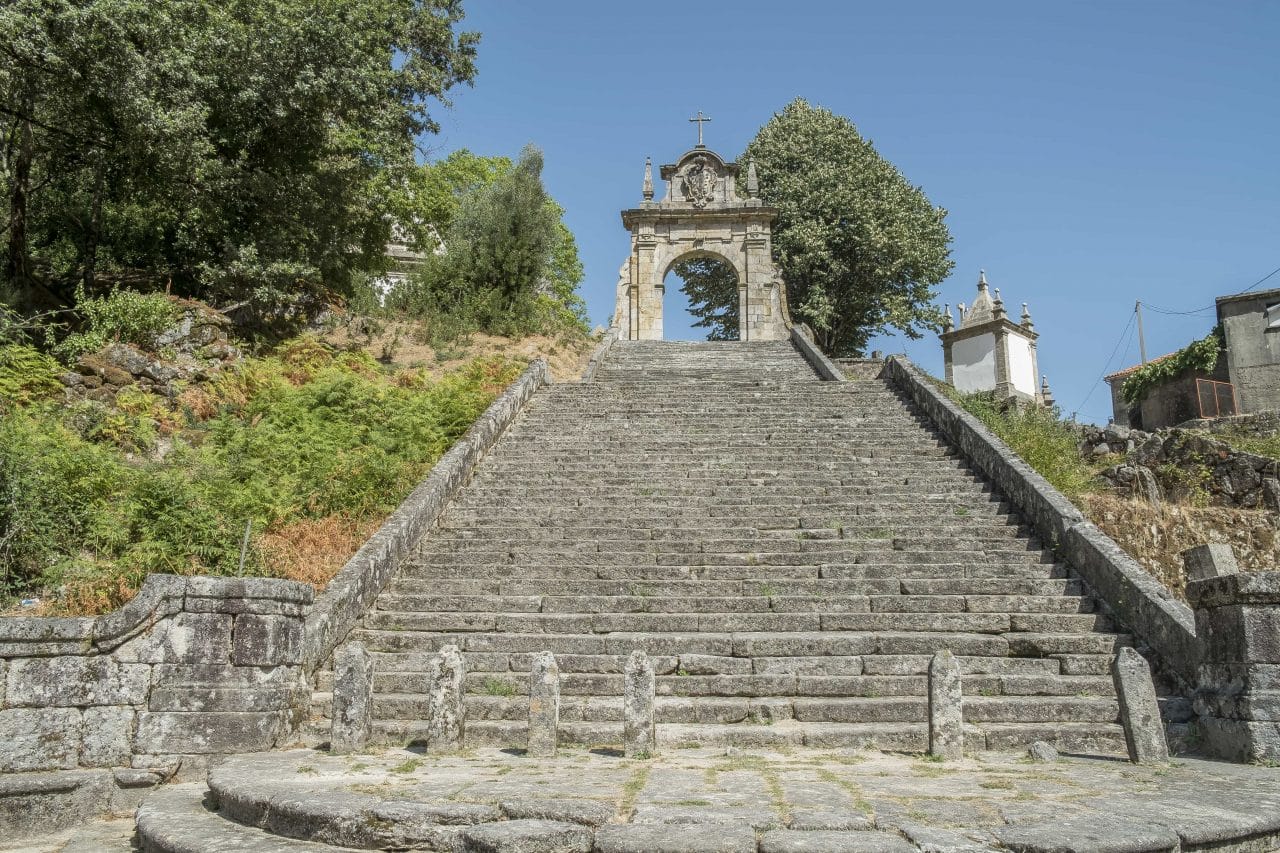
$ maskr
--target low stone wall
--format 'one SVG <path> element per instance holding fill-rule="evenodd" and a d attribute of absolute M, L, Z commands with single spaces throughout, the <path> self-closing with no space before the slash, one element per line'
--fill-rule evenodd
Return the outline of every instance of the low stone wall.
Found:
<path fill-rule="evenodd" d="M 258 578 L 190 578 L 152 574 L 132 601 L 113 613 L 94 618 L 13 618 L 0 620 L 0 772 L 11 774 L 0 787 L 0 829 L 44 827 L 62 811 L 81 818 L 118 804 L 121 789 L 143 789 L 167 777 L 202 775 L 211 757 L 270 748 L 291 729 L 309 693 L 302 669 L 303 617 L 314 596 L 310 586 L 290 581 Z"/>
<path fill-rule="evenodd" d="M 1239 572 L 1227 546 L 1209 545 L 1188 550 L 1188 606 L 1178 601 L 1051 486 L 978 421 L 945 396 L 930 379 L 903 357 L 893 356 L 887 361 L 884 376 L 912 399 L 948 439 L 1002 491 L 1111 610 L 1120 623 L 1148 646 L 1165 671 L 1178 677 L 1186 694 L 1194 699 L 1195 727 L 1191 746 L 1210 755 L 1235 761 L 1280 762 L 1280 572 Z"/>
<path fill-rule="evenodd" d="M 792 326 L 790 332 L 790 340 L 812 366 L 821 379 L 828 381 L 845 381 L 845 374 L 832 360 L 825 355 L 812 339 L 812 332 L 806 325 L 798 323 Z"/>
<path fill-rule="evenodd" d="M 584 371 L 582 378 L 582 382 L 593 382 L 598 369 L 604 361 L 612 347 L 619 338 L 620 334 L 619 328 L 615 326 L 609 328 L 605 333 L 601 341 L 592 354 Z"/>
<path fill-rule="evenodd" d="M 1229 444 L 1198 431 L 1177 428 L 1151 433 L 1114 426 L 1104 428 L 1086 427 L 1081 428 L 1080 454 L 1085 458 L 1124 454 L 1124 462 L 1103 470 L 1102 475 L 1118 493 L 1137 495 L 1151 501 L 1169 498 L 1204 505 L 1280 510 L 1280 461 L 1235 449 Z"/>
<path fill-rule="evenodd" d="M 924 374 L 903 356 L 890 356 L 882 374 L 914 401 L 950 442 L 1004 493 L 1055 551 L 1073 567 L 1111 609 L 1120 623 L 1152 647 L 1164 669 L 1177 675 L 1186 686 L 1194 684 L 1203 651 L 1196 638 L 1194 617 L 1191 611 L 1091 522 L 1065 497 L 972 416 L 955 404 Z"/>

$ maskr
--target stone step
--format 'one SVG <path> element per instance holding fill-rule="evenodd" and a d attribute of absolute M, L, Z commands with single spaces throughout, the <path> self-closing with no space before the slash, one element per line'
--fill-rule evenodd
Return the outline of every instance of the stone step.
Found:
<path fill-rule="evenodd" d="M 923 580 L 891 578 L 845 579 L 824 578 L 800 580 L 786 579 L 631 581 L 627 580 L 568 580 L 560 578 L 512 577 L 508 579 L 432 578 L 430 592 L 438 596 L 626 596 L 652 598 L 664 597 L 830 595 L 932 595 L 1033 597 L 1046 600 L 1047 612 L 1070 611 L 1078 605 L 1082 613 L 1093 609 L 1092 599 L 1082 595 L 1079 580 L 1021 580 L 1010 578 Z M 398 576 L 384 591 L 382 598 L 389 602 L 394 596 L 425 595 L 422 581 Z M 1052 603 L 1059 598 L 1065 603 Z"/>
<path fill-rule="evenodd" d="M 958 656 L 1006 658 L 1056 658 L 1065 660 L 1080 656 L 1109 656 L 1133 642 L 1126 634 L 991 634 L 917 631 L 876 633 L 841 631 L 639 633 L 627 632 L 581 634 L 379 630 L 365 626 L 354 631 L 351 638 L 360 640 L 373 652 L 432 653 L 451 643 L 464 652 L 534 653 L 548 650 L 557 655 L 626 655 L 638 647 L 652 655 L 710 655 L 748 658 L 830 656 L 928 656 L 945 647 Z"/>

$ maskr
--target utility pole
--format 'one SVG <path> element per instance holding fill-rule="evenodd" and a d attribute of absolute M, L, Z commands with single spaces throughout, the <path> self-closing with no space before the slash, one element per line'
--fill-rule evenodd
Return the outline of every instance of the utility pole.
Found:
<path fill-rule="evenodd" d="M 1147 361 L 1141 309 L 1141 301 L 1135 302 L 1135 310 L 1137 317 L 1137 329 L 1140 351 L 1141 364 L 1145 365 Z"/>

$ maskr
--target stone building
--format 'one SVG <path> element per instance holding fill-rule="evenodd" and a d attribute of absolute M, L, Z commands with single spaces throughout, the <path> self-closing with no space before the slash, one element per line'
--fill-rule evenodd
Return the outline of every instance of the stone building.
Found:
<path fill-rule="evenodd" d="M 1026 302 L 1022 306 L 1020 322 L 1016 323 L 1009 319 L 998 289 L 990 294 L 984 270 L 980 272 L 977 295 L 970 307 L 959 304 L 959 326 L 955 327 L 949 306 L 945 308 L 944 329 L 941 337 L 944 353 L 946 381 L 962 393 L 994 391 L 999 398 L 1052 404 L 1046 380 L 1037 385 L 1038 369 L 1036 342 L 1038 338 Z"/>
<path fill-rule="evenodd" d="M 1223 330 L 1226 343 L 1226 358 L 1228 379 L 1233 387 L 1239 414 L 1280 411 L 1280 288 L 1265 291 L 1224 296 L 1216 298 L 1217 319 Z"/>

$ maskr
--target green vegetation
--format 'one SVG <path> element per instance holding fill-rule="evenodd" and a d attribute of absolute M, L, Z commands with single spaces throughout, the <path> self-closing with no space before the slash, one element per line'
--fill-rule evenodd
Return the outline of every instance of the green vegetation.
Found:
<path fill-rule="evenodd" d="M 463 14 L 460 0 L 388 1 L 232 0 L 216 3 L 184 0 L 10 0 L 0 13 L 0 136 L 7 142 L 0 166 L 4 237 L 0 278 L 24 308 L 69 304 L 77 282 L 92 294 L 113 281 L 146 291 L 165 288 L 211 301 L 247 300 L 266 305 L 308 294 L 350 293 L 365 272 L 379 270 L 395 206 L 387 199 L 413 176 L 418 138 L 439 129 L 429 111 L 452 87 L 472 81 L 478 34 L 454 31 Z"/>
<path fill-rule="evenodd" d="M 542 154 L 530 145 L 514 165 L 504 158 L 451 157 L 436 165 L 425 167 L 427 174 L 441 173 L 422 194 L 422 216 L 441 216 L 440 221 L 428 224 L 442 237 L 422 236 L 428 246 L 443 240 L 444 251 L 430 254 L 409 282 L 391 295 L 390 305 L 429 323 L 433 339 L 446 340 L 476 330 L 511 336 L 586 332 L 585 304 L 575 290 L 584 275 L 574 238 L 562 221 L 563 210 L 547 195 L 541 180 Z M 446 202 L 441 193 L 453 193 Z"/>
<path fill-rule="evenodd" d="M 1211 372 L 1216 366 L 1219 353 L 1225 346 L 1221 327 L 1214 329 L 1209 335 L 1166 357 L 1147 363 L 1126 378 L 1122 390 L 1123 399 L 1130 404 L 1140 403 L 1153 387 L 1188 371 Z"/>
<path fill-rule="evenodd" d="M 160 293 L 144 294 L 132 291 L 113 289 L 108 295 L 91 297 L 86 295 L 82 287 L 76 287 L 76 309 L 83 319 L 83 330 L 66 336 L 53 350 L 70 362 L 84 353 L 97 351 L 114 342 L 129 343 L 148 350 L 154 349 L 158 336 L 173 325 L 178 317 L 178 308 L 172 300 Z"/>
<path fill-rule="evenodd" d="M 104 612 L 130 597 L 148 572 L 232 574 L 239 570 L 241 538 L 247 521 L 255 534 L 245 558 L 245 574 L 284 576 L 320 584 L 462 434 L 523 365 L 507 359 L 477 360 L 435 382 L 416 370 L 389 371 L 362 353 L 338 351 L 306 336 L 286 343 L 269 356 L 248 359 L 221 372 L 212 382 L 186 387 L 174 401 L 130 387 L 119 389 L 113 405 L 83 401 L 68 406 L 53 398 L 57 362 L 21 344 L 0 347 L 0 595 L 10 597 L 38 593 L 50 601 L 49 612 Z M 329 553 L 329 565 L 315 558 Z"/>
<path fill-rule="evenodd" d="M 822 350 L 833 357 L 860 355 L 870 337 L 892 326 L 912 338 L 940 326 L 941 312 L 931 305 L 935 286 L 948 275 L 954 263 L 949 258 L 950 235 L 943 221 L 947 211 L 932 204 L 919 187 L 914 186 L 863 137 L 849 120 L 796 98 L 764 125 L 737 160 L 743 165 L 756 161 L 761 199 L 780 211 L 773 233 L 773 252 L 787 283 L 791 316 L 810 325 Z"/>
<path fill-rule="evenodd" d="M 516 695 L 517 689 L 515 685 L 505 679 L 490 676 L 485 679 L 481 687 L 481 691 L 484 695 L 503 697 L 508 697 Z"/>
<path fill-rule="evenodd" d="M 1081 495 L 1098 487 L 1097 470 L 1080 459 L 1077 447 L 1079 438 L 1067 423 L 1062 421 L 1057 410 L 1036 406 L 1009 407 L 999 404 L 992 393 L 959 395 L 949 390 L 950 395 L 967 411 L 976 417 L 1057 489 L 1070 499 L 1078 502 Z"/>

